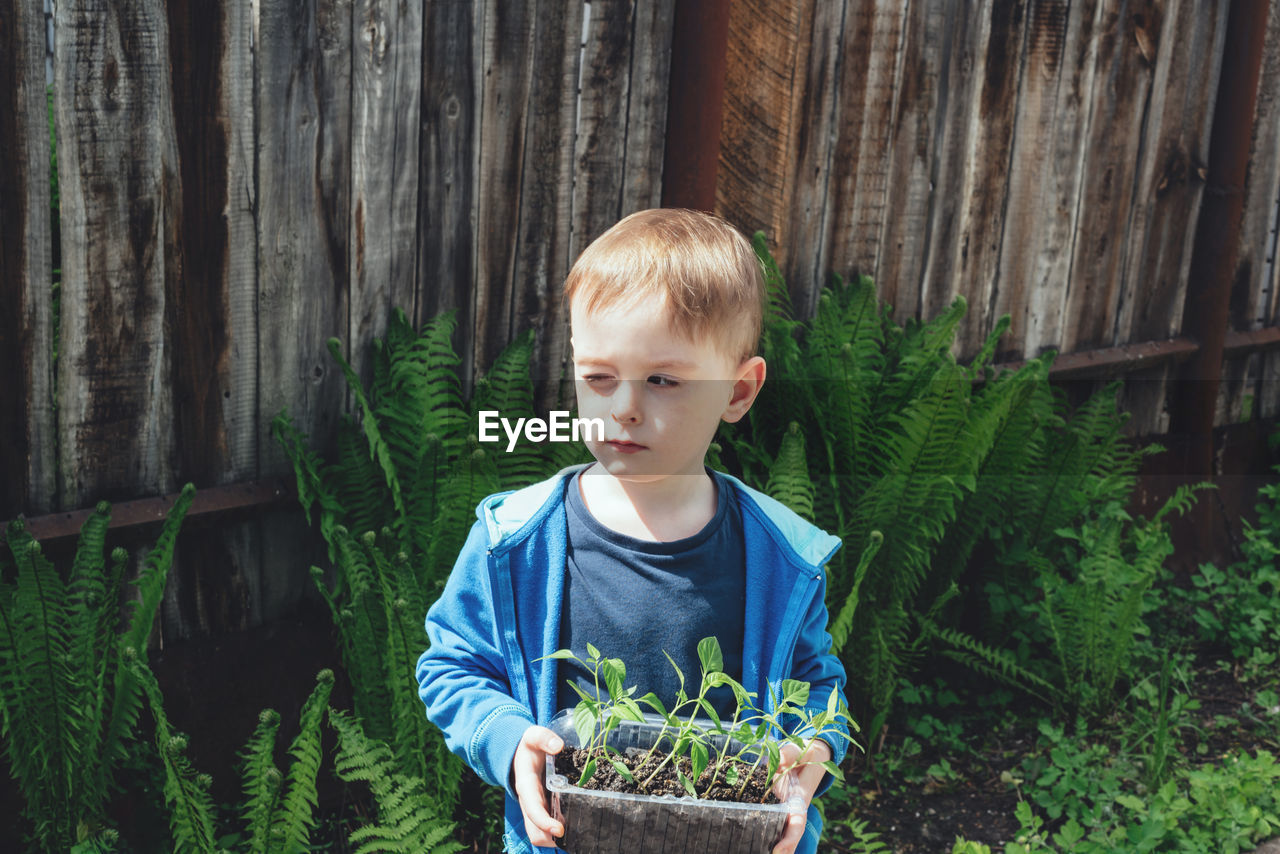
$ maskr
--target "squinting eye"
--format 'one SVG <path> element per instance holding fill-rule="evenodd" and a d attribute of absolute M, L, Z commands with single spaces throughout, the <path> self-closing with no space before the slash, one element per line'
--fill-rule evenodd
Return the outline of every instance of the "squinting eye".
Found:
<path fill-rule="evenodd" d="M 662 387 L 674 387 L 680 384 L 677 381 L 670 378 L 658 375 L 655 375 L 648 378 L 649 383 Z"/>

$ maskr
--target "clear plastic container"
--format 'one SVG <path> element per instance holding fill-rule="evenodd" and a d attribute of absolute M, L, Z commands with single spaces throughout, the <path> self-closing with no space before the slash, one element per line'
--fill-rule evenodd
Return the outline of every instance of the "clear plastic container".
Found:
<path fill-rule="evenodd" d="M 807 811 L 803 797 L 796 794 L 780 805 L 710 801 L 666 795 L 652 796 L 590 790 L 574 786 L 547 762 L 546 785 L 553 816 L 564 825 L 566 833 L 556 843 L 570 854 L 688 854 L 692 852 L 714 852 L 718 854 L 768 854 L 781 836 L 789 813 Z M 631 747 L 647 751 L 664 730 L 661 718 L 650 714 L 646 723 L 625 721 L 608 736 L 607 744 L 622 753 Z M 569 710 L 559 712 L 549 726 L 563 739 L 567 747 L 581 747 Z"/>

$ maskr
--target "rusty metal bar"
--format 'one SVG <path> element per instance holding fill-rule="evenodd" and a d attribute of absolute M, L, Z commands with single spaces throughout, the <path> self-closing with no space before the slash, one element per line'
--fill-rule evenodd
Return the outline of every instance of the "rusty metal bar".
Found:
<path fill-rule="evenodd" d="M 1269 327 L 1250 331 L 1232 331 L 1227 333 L 1224 342 L 1224 358 L 1234 358 L 1256 352 L 1262 352 L 1280 349 L 1280 327 Z"/>
<path fill-rule="evenodd" d="M 1187 437 L 1187 471 L 1204 478 L 1213 476 L 1213 429 L 1229 316 L 1229 308 L 1243 213 L 1244 195 L 1269 6 L 1265 0 L 1239 0 L 1230 5 L 1224 53 L 1211 134 L 1207 180 L 1196 229 L 1183 316 L 1182 334 L 1202 344 L 1200 350 L 1189 360 L 1177 386 L 1178 393 L 1170 408 L 1170 434 Z"/>
<path fill-rule="evenodd" d="M 714 211 L 727 61 L 729 0 L 676 0 L 673 18 L 673 31 L 661 203 L 663 207 L 678 207 Z"/>
<path fill-rule="evenodd" d="M 229 511 L 256 508 L 285 501 L 295 495 L 293 479 L 282 477 L 243 482 L 198 490 L 186 518 L 221 514 Z M 109 529 L 118 529 L 134 527 L 163 521 L 176 499 L 176 493 L 121 502 L 112 505 Z M 82 509 L 26 519 L 26 526 L 34 538 L 42 542 L 52 541 L 78 536 L 81 527 L 93 509 Z"/>

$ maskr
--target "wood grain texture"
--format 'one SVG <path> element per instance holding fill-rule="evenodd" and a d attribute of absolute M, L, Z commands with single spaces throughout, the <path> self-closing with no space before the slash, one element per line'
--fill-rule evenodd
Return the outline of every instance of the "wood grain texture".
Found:
<path fill-rule="evenodd" d="M 317 447 L 330 447 L 342 407 L 345 381 L 327 351 L 327 339 L 348 333 L 349 259 L 350 22 L 351 0 L 279 0 L 259 7 L 257 62 L 258 241 L 259 477 L 287 472 L 290 466 L 269 435 L 269 421 L 283 409 L 303 425 Z"/>
<path fill-rule="evenodd" d="M 551 409 L 558 392 L 563 337 L 555 335 L 561 315 L 560 296 L 570 257 L 574 179 L 574 141 L 576 136 L 580 46 L 582 42 L 583 8 L 582 0 L 558 0 L 540 5 L 535 26 L 530 89 L 521 190 L 518 202 L 519 223 L 511 286 L 511 326 L 506 332 L 506 340 L 530 328 L 536 332 L 536 345 L 529 371 L 535 386 L 535 398 L 545 409 Z"/>
<path fill-rule="evenodd" d="M 621 212 L 626 213 L 658 206 L 661 198 L 664 146 L 667 123 L 672 45 L 672 24 L 676 0 L 638 0 L 634 5 L 629 90 L 627 104 L 626 143 Z"/>
<path fill-rule="evenodd" d="M 1276 220 L 1280 207 L 1280 147 L 1280 7 L 1272 3 L 1268 19 L 1268 27 L 1253 123 L 1248 183 L 1245 188 L 1244 214 L 1232 288 L 1230 317 L 1232 330 L 1252 330 L 1280 324 L 1276 294 Z M 1246 396 L 1251 398 L 1247 414 L 1264 417 L 1275 417 L 1280 398 L 1280 374 L 1274 372 L 1280 361 L 1273 355 L 1256 355 L 1246 359 L 1229 360 L 1225 363 L 1219 406 L 1225 420 L 1233 423 L 1246 415 Z"/>
<path fill-rule="evenodd" d="M 349 331 L 345 334 L 351 362 L 364 381 L 372 377 L 368 364 L 368 345 L 384 334 L 392 309 L 399 308 L 413 316 L 417 258 L 420 118 L 423 34 L 422 5 L 391 0 L 355 0 L 352 46 L 351 113 L 351 190 Z"/>
<path fill-rule="evenodd" d="M 423 5 L 422 94 L 419 175 L 415 318 L 419 325 L 446 311 L 456 312 L 455 349 L 463 356 L 463 377 L 472 376 L 475 335 L 474 292 L 476 284 L 476 223 L 479 192 L 477 184 L 481 101 L 483 6 L 468 0 L 426 0 Z"/>
<path fill-rule="evenodd" d="M 8 366 L 6 382 L 0 383 L 0 446 L 6 450 L 0 463 L 0 517 L 50 512 L 56 503 L 57 495 L 53 397 L 52 240 L 50 217 L 50 142 L 44 75 L 45 44 L 44 17 L 25 0 L 0 0 L 0 363 Z"/>
<path fill-rule="evenodd" d="M 256 260 L 254 251 L 252 131 L 253 119 L 250 7 L 246 2 L 210 4 L 188 0 L 167 0 L 169 65 L 172 75 L 174 124 L 181 177 L 181 204 L 175 208 L 181 276 L 168 278 L 165 303 L 174 414 L 176 480 L 207 487 L 253 478 L 257 469 L 257 377 Z M 163 638 L 172 639 L 242 630 L 280 612 L 261 597 L 263 572 L 303 573 L 306 567 L 283 565 L 263 568 L 260 558 L 260 532 L 256 522 L 229 519 L 221 526 L 187 524 L 177 549 L 160 616 Z"/>
<path fill-rule="evenodd" d="M 1126 238 L 1132 220 L 1142 129 L 1146 119 L 1153 77 L 1153 63 L 1143 55 L 1143 40 L 1160 31 L 1161 17 L 1157 3 L 1141 0 L 1132 4 L 1106 0 L 1094 37 L 1097 42 L 1095 83 L 1088 110 L 1084 180 L 1079 201 L 1080 210 L 1073 246 L 1072 276 L 1069 282 L 1061 347 L 1066 352 L 1113 345 L 1126 255 L 1132 244 Z"/>
<path fill-rule="evenodd" d="M 778 262 L 784 269 L 795 248 L 790 245 L 787 218 L 789 206 L 789 157 L 796 92 L 796 69 L 800 67 L 800 43 L 806 10 L 812 9 L 812 0 L 739 0 L 730 5 L 726 73 L 716 207 L 716 212 L 748 234 L 762 229 Z M 697 85 L 697 81 L 675 81 L 673 85 Z"/>
<path fill-rule="evenodd" d="M 900 322 L 918 314 L 920 286 L 930 243 L 930 212 L 934 199 L 934 165 L 940 137 L 938 112 L 943 90 L 943 69 L 951 27 L 947 12 L 949 0 L 929 0 L 909 5 L 905 20 L 899 91 L 895 105 L 890 150 L 890 167 L 877 267 L 874 273 L 881 298 L 893 307 Z"/>
<path fill-rule="evenodd" d="M 879 266 L 886 219 L 898 215 L 888 209 L 895 124 L 905 73 L 913 73 L 903 65 L 908 5 L 888 0 L 852 0 L 847 5 L 841 51 L 835 146 L 831 171 L 827 244 L 828 268 L 837 273 L 874 275 Z"/>
<path fill-rule="evenodd" d="M 1209 155 L 1209 140 L 1229 5 L 1178 0 L 1164 7 L 1160 28 L 1142 36 L 1142 23 L 1133 22 L 1139 51 L 1155 70 L 1138 163 L 1132 221 L 1127 236 L 1129 248 L 1122 273 L 1123 283 L 1114 336 L 1117 341 L 1161 340 L 1176 335 L 1181 327 L 1196 223 Z M 1168 422 L 1164 402 L 1169 392 L 1169 367 L 1127 384 L 1121 405 L 1135 414 L 1127 427 L 1135 436 L 1167 432 Z"/>
<path fill-rule="evenodd" d="M 1079 214 L 1077 202 L 1083 180 L 1087 113 L 1097 68 L 1095 50 L 1100 0 L 1088 0 L 1082 3 L 1054 2 L 1032 4 L 1028 20 L 1028 33 L 1010 170 L 1009 191 L 1000 266 L 1002 280 L 995 314 L 1011 313 L 1013 322 L 998 351 L 998 360 L 1029 358 L 1060 345 L 1068 282 L 1071 278 L 1072 240 Z"/>
<path fill-rule="evenodd" d="M 60 504 L 75 509 L 91 501 L 173 491 L 173 411 L 165 318 L 166 294 L 181 275 L 176 211 L 181 195 L 171 106 L 166 16 L 161 1 L 66 0 L 57 7 L 55 88 L 62 200 L 63 309 L 59 371 L 59 410 Z"/>
<path fill-rule="evenodd" d="M 837 132 L 837 90 L 840 78 L 841 43 L 848 0 L 821 0 L 806 10 L 798 48 L 796 73 L 801 79 L 799 97 L 793 97 L 790 105 L 795 114 L 789 124 L 793 131 L 788 143 L 787 181 L 791 188 L 785 213 L 788 225 L 788 242 L 792 248 L 787 274 L 794 309 L 802 316 L 810 316 L 816 306 L 818 295 L 830 272 L 830 258 L 826 239 L 830 217 L 829 188 L 833 178 L 833 157 Z"/>
<path fill-rule="evenodd" d="M 478 185 L 483 189 L 478 195 L 476 242 L 476 274 L 474 287 L 474 348 L 469 364 L 475 368 L 491 364 L 508 341 L 512 327 L 512 291 L 519 226 L 520 205 L 512 202 L 521 196 L 524 178 L 526 132 L 532 76 L 536 11 L 530 4 L 485 0 L 484 7 Z"/>
<path fill-rule="evenodd" d="M 944 67 L 943 100 L 940 106 L 941 136 L 935 178 L 935 198 L 930 217 L 930 240 L 919 301 L 922 318 L 940 315 L 959 293 L 966 297 L 969 307 L 956 345 L 961 355 L 972 355 L 986 334 L 998 268 L 1013 122 L 1026 6 L 1017 0 L 984 0 L 953 9 L 949 58 Z"/>

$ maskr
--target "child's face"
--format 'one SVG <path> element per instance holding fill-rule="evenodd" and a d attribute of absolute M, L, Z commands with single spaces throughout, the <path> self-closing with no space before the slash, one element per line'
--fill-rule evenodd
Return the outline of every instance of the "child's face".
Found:
<path fill-rule="evenodd" d="M 631 481 L 652 481 L 676 474 L 703 474 L 703 458 L 721 420 L 736 421 L 748 410 L 764 378 L 764 361 L 756 356 L 741 363 L 718 350 L 710 340 L 692 341 L 673 332 L 665 306 L 656 299 L 643 304 L 586 313 L 576 299 L 571 307 L 571 325 L 578 417 L 601 419 L 605 425 L 604 442 L 588 440 L 590 452 L 610 474 Z"/>

